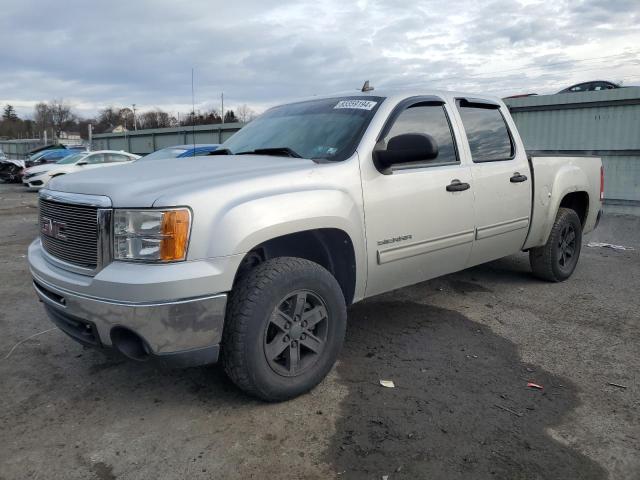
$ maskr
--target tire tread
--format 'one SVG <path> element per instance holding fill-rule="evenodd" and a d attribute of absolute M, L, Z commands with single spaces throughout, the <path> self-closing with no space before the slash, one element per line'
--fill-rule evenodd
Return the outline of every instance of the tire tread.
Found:
<path fill-rule="evenodd" d="M 320 275 L 331 274 L 317 263 L 305 259 L 294 257 L 276 257 L 257 266 L 240 279 L 234 287 L 231 293 L 227 308 L 225 325 L 223 330 L 222 347 L 222 361 L 224 370 L 230 379 L 241 389 L 251 395 L 267 400 L 274 400 L 269 394 L 259 389 L 246 362 L 244 351 L 251 316 L 255 314 L 256 304 L 258 299 L 267 287 L 279 277 L 288 275 L 297 270 L 303 270 Z"/>
<path fill-rule="evenodd" d="M 560 207 L 556 216 L 555 221 L 545 245 L 530 249 L 529 254 L 530 265 L 534 276 L 540 279 L 551 282 L 559 282 L 565 279 L 557 276 L 554 270 L 554 250 L 556 241 L 562 227 L 569 217 L 576 217 L 580 223 L 576 212 L 571 208 Z"/>

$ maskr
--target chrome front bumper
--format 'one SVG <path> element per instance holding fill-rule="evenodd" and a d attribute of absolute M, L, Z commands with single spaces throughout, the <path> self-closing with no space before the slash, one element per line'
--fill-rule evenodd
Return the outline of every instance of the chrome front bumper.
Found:
<path fill-rule="evenodd" d="M 112 335 L 115 328 L 124 328 L 142 338 L 151 356 L 177 366 L 190 366 L 217 362 L 222 337 L 227 297 L 226 293 L 213 294 L 174 299 L 165 290 L 162 296 L 172 300 L 133 301 L 106 299 L 60 286 L 62 277 L 73 278 L 78 276 L 70 272 L 66 273 L 58 267 L 47 262 L 42 255 L 42 249 L 35 243 L 29 251 L 29 261 L 35 290 L 51 320 L 68 335 L 83 344 L 98 347 L 113 347 Z M 173 293 L 197 290 L 188 288 L 189 280 L 184 278 L 171 285 Z M 135 298 L 136 285 L 129 285 L 131 297 Z M 91 277 L 84 277 L 85 281 L 92 282 Z"/>

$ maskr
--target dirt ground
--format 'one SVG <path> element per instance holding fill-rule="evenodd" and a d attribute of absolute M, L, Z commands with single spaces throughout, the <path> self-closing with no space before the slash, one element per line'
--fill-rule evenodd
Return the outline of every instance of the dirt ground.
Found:
<path fill-rule="evenodd" d="M 27 245 L 37 234 L 36 197 L 19 185 L 0 185 L 0 479 L 268 479 L 272 478 L 419 479 L 640 479 L 640 228 L 640 217 L 606 216 L 598 230 L 587 239 L 636 247 L 632 252 L 586 247 L 574 277 L 561 284 L 545 284 L 530 277 L 527 255 L 520 254 L 362 302 L 350 308 L 346 343 L 338 363 L 328 378 L 311 393 L 283 404 L 265 404 L 245 396 L 232 385 L 217 366 L 184 370 L 161 370 L 151 364 L 133 363 L 79 346 L 49 323 L 31 288 L 25 256 Z M 379 379 L 393 380 L 394 389 L 381 387 Z M 526 387 L 529 380 L 544 386 L 543 391 Z"/>

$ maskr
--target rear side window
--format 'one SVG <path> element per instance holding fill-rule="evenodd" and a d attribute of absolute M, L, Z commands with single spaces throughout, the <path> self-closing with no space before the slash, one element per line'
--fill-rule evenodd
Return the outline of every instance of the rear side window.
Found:
<path fill-rule="evenodd" d="M 473 162 L 484 162 L 506 160 L 512 159 L 515 152 L 513 144 L 508 128 L 502 115 L 498 108 L 482 108 L 459 105 L 459 109 L 462 120 L 467 136 L 471 152 Z"/>
<path fill-rule="evenodd" d="M 123 155 L 118 154 L 114 154 L 110 153 L 112 154 L 106 154 L 104 159 L 104 163 L 113 163 L 122 162 L 127 160 L 127 157 Z"/>
<path fill-rule="evenodd" d="M 418 104 L 410 106 L 399 115 L 383 139 L 385 146 L 390 139 L 396 136 L 409 133 L 423 133 L 432 136 L 438 146 L 438 156 L 434 159 L 428 161 L 420 162 L 412 166 L 426 166 L 448 164 L 458 162 L 454 140 L 446 113 L 443 106 L 438 105 Z"/>
<path fill-rule="evenodd" d="M 99 164 L 104 163 L 105 159 L 105 155 L 103 154 L 95 154 L 87 157 L 86 160 L 87 164 Z"/>

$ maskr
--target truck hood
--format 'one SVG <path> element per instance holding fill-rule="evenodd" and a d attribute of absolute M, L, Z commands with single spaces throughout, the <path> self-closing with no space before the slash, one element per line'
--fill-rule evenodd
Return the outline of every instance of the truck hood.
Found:
<path fill-rule="evenodd" d="M 192 194 L 212 191 L 218 187 L 260 179 L 264 186 L 268 178 L 296 171 L 312 170 L 317 164 L 311 160 L 295 158 L 257 155 L 221 155 L 196 157 L 192 159 L 163 159 L 146 162 L 140 161 L 104 169 L 97 169 L 54 178 L 46 187 L 50 190 L 83 194 L 110 196 L 114 207 L 143 208 L 161 205 L 170 205 L 175 201 L 183 201 Z"/>

